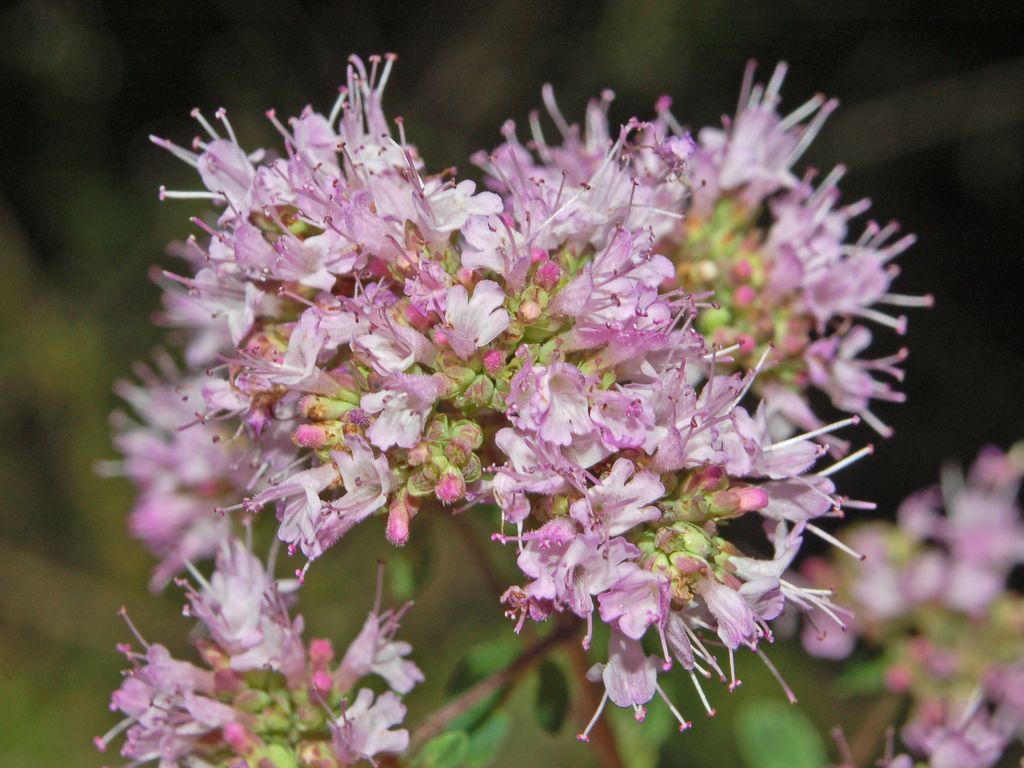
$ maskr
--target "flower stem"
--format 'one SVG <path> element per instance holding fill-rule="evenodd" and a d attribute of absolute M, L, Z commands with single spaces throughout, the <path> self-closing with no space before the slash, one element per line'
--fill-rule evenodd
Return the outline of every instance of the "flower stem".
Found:
<path fill-rule="evenodd" d="M 565 621 L 558 624 L 551 633 L 531 646 L 509 665 L 479 682 L 456 698 L 450 701 L 424 719 L 411 735 L 409 749 L 412 754 L 427 741 L 442 732 L 447 725 L 507 684 L 518 682 L 522 675 L 544 659 L 549 652 L 563 642 L 578 635 L 581 624 L 576 621 Z"/>

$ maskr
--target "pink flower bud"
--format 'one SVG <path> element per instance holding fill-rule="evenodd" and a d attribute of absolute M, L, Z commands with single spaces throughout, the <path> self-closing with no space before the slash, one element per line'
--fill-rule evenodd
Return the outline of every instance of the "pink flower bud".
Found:
<path fill-rule="evenodd" d="M 700 492 L 705 492 L 715 489 L 720 483 L 725 474 L 724 469 L 720 466 L 714 465 L 710 465 L 702 468 L 695 469 L 686 480 L 683 489 L 684 494 L 691 495 Z"/>
<path fill-rule="evenodd" d="M 321 426 L 317 424 L 302 424 L 296 430 L 293 437 L 295 443 L 301 447 L 312 448 L 317 448 L 322 447 L 327 444 L 327 431 Z"/>
<path fill-rule="evenodd" d="M 425 463 L 430 458 L 430 450 L 429 445 L 425 442 L 420 442 L 408 451 L 408 461 L 411 466 L 419 466 Z"/>
<path fill-rule="evenodd" d="M 470 452 L 481 447 L 483 440 L 483 432 L 479 425 L 474 422 L 466 420 L 462 420 L 453 425 L 451 432 L 451 440 L 456 441 L 465 447 L 466 452 Z"/>
<path fill-rule="evenodd" d="M 911 675 L 909 670 L 905 667 L 897 665 L 886 670 L 885 677 L 885 683 L 887 688 L 894 693 L 900 693 L 904 692 L 909 688 L 911 681 Z"/>
<path fill-rule="evenodd" d="M 396 546 L 403 546 L 408 542 L 411 519 L 415 516 L 417 509 L 411 496 L 404 492 L 400 492 L 390 506 L 386 528 L 386 536 L 390 543 Z"/>
<path fill-rule="evenodd" d="M 225 725 L 223 729 L 224 740 L 240 755 L 247 755 L 255 748 L 255 742 L 253 736 L 248 732 L 244 726 L 236 722 L 232 722 Z"/>
<path fill-rule="evenodd" d="M 741 282 L 749 280 L 752 275 L 752 267 L 749 260 L 744 259 L 733 266 L 731 273 L 734 279 Z"/>
<path fill-rule="evenodd" d="M 525 322 L 532 322 L 540 317 L 542 310 L 539 304 L 533 301 L 525 301 L 520 306 L 518 312 L 519 318 Z"/>
<path fill-rule="evenodd" d="M 324 695 L 329 692 L 332 686 L 332 677 L 327 671 L 316 671 L 312 676 L 312 687 Z"/>
<path fill-rule="evenodd" d="M 334 650 L 330 640 L 321 638 L 315 638 L 310 642 L 309 649 L 309 655 L 311 662 L 315 665 L 330 662 L 334 657 Z"/>
<path fill-rule="evenodd" d="M 495 349 L 490 349 L 483 356 L 483 364 L 486 372 L 493 375 L 498 372 L 503 366 L 505 362 L 504 358 L 504 354 L 501 350 Z"/>
<path fill-rule="evenodd" d="M 562 271 L 558 264 L 552 261 L 545 261 L 537 270 L 534 277 L 534 283 L 548 291 L 556 286 L 561 278 Z"/>
<path fill-rule="evenodd" d="M 465 482 L 461 472 L 455 467 L 450 466 L 442 475 L 434 487 L 435 494 L 440 501 L 445 504 L 451 504 L 463 498 L 465 491 Z"/>
<path fill-rule="evenodd" d="M 734 291 L 733 298 L 734 305 L 738 307 L 745 307 L 750 305 L 757 299 L 757 294 L 754 288 L 748 284 L 745 284 L 740 286 Z"/>
<path fill-rule="evenodd" d="M 752 486 L 734 487 L 715 494 L 710 499 L 712 508 L 715 512 L 736 515 L 763 509 L 767 506 L 769 499 L 767 492 L 762 487 Z"/>

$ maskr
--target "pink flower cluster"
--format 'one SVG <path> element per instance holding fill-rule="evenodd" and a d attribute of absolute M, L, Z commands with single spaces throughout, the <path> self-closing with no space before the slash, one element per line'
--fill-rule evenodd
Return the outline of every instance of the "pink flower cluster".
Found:
<path fill-rule="evenodd" d="M 267 112 L 283 139 L 283 153 L 243 150 L 223 109 L 213 123 L 193 112 L 205 133 L 187 149 L 161 138 L 153 141 L 197 169 L 204 191 L 160 191 L 163 198 L 201 198 L 219 209 L 217 218 L 191 219 L 204 234 L 185 245 L 188 274 L 166 274 L 165 323 L 184 331 L 188 374 L 124 389 L 142 422 L 119 424 L 125 471 L 144 491 L 132 527 L 163 559 L 155 587 L 188 561 L 216 552 L 229 532 L 228 518 L 275 509 L 279 538 L 311 564 L 361 521 L 384 515 L 387 540 L 404 545 L 418 513 L 500 509 L 501 543 L 515 542 L 525 581 L 502 596 L 516 624 L 569 612 L 586 622 L 589 646 L 596 617 L 609 628 L 607 661 L 591 671 L 614 703 L 638 714 L 661 689 L 657 676 L 678 661 L 711 711 L 698 677 L 718 677 L 736 687 L 733 652 L 772 639 L 770 624 L 789 603 L 835 617 L 828 590 L 801 588 L 785 574 L 808 532 L 835 541 L 814 521 L 863 504 L 838 497 L 830 476 L 871 448 L 816 471 L 826 448 L 845 449 L 831 434 L 859 417 L 826 424 L 806 405 L 809 386 L 825 390 L 837 404 L 886 431 L 867 403 L 899 397 L 874 374 L 892 374 L 903 353 L 873 362 L 857 357 L 871 339 L 860 319 L 904 326 L 873 308 L 876 302 L 928 303 L 888 293 L 893 259 L 911 240 L 888 241 L 895 228 L 868 225 L 865 235 L 847 244 L 847 224 L 865 205 L 837 206 L 837 172 L 815 189 L 792 168 L 835 105 L 817 97 L 784 118 L 777 111 L 783 66 L 765 87 L 746 80 L 739 113 L 722 130 L 684 131 L 661 99 L 654 119 L 609 127 L 610 92 L 588 107 L 584 129 L 566 122 L 547 88 L 543 96 L 562 141 L 547 143 L 537 114 L 530 118 L 532 141 L 523 145 L 510 121 L 496 150 L 474 156 L 493 192 L 427 169 L 398 119 L 394 133 L 380 106 L 395 57 L 352 58 L 346 85 L 327 116 L 308 108 L 285 124 Z M 747 556 L 725 536 L 730 519 L 759 515 L 775 555 L 762 559 Z M 660 655 L 646 656 L 640 642 L 649 632 L 659 640 Z M 727 676 L 708 644 L 725 647 L 731 668 Z M 755 225 L 764 209 L 773 223 L 764 233 Z"/>
<path fill-rule="evenodd" d="M 935 768 L 984 768 L 994 765 L 1012 740 L 1024 734 L 1024 598 L 1007 584 L 1013 569 L 1024 562 L 1024 518 L 1017 500 L 1024 469 L 1024 444 L 1006 453 L 992 446 L 983 450 L 965 478 L 956 466 L 943 471 L 941 485 L 912 494 L 900 507 L 898 525 L 880 522 L 853 527 L 845 538 L 865 556 L 863 562 L 807 561 L 803 572 L 814 584 L 835 587 L 843 603 L 854 610 L 846 633 L 823 632 L 811 623 L 804 628 L 804 644 L 811 653 L 837 659 L 850 655 L 858 635 L 881 652 L 885 687 L 894 692 L 909 695 L 913 703 L 911 717 L 901 734 L 905 745 Z"/>
<path fill-rule="evenodd" d="M 168 768 L 181 765 L 304 765 L 331 768 L 353 765 L 383 753 L 399 753 L 407 747 L 409 734 L 399 727 L 406 713 L 399 694 L 408 693 L 424 676 L 408 656 L 412 646 L 394 639 L 403 610 L 381 612 L 379 596 L 361 631 L 337 663 L 331 641 L 315 638 L 306 647 L 302 640 L 303 619 L 290 617 L 286 598 L 296 584 L 275 581 L 261 562 L 238 540 L 228 540 L 217 550 L 215 570 L 209 580 L 194 570 L 196 585 L 188 585 L 188 603 L 184 613 L 199 619 L 205 636 L 196 643 L 205 667 L 174 659 L 164 645 L 146 642 L 129 622 L 144 650 L 120 647 L 132 665 L 111 701 L 111 710 L 123 712 L 124 720 L 95 742 L 102 751 L 122 731 L 126 737 L 120 753 L 137 765 L 156 760 Z M 359 683 L 371 673 L 382 678 L 390 689 L 378 695 Z"/>

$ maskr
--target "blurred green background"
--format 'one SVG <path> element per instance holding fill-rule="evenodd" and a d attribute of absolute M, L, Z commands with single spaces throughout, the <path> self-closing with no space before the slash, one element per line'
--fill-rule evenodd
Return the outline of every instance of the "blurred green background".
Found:
<path fill-rule="evenodd" d="M 152 132 L 186 143 L 196 131 L 188 109 L 226 107 L 245 146 L 277 141 L 262 112 L 270 105 L 289 115 L 311 102 L 326 110 L 332 103 L 349 53 L 399 52 L 400 58 L 385 100 L 434 170 L 456 163 L 471 178 L 470 151 L 497 143 L 504 118 L 524 120 L 545 81 L 554 83 L 564 113 L 579 117 L 587 98 L 607 87 L 615 89 L 614 119 L 647 114 L 660 93 L 671 94 L 679 119 L 697 128 L 733 111 L 745 60 L 790 62 L 784 106 L 793 107 L 818 90 L 844 103 L 805 160 L 824 169 L 845 161 L 847 199 L 870 195 L 878 218 L 896 217 L 921 239 L 902 259 L 901 292 L 936 294 L 937 307 L 912 315 L 906 405 L 881 410 L 898 434 L 842 478 L 842 489 L 891 511 L 905 493 L 931 482 L 944 458 L 968 459 L 986 441 L 1006 445 L 1024 435 L 1021 249 L 1024 238 L 1024 55 L 1020 22 L 958 19 L 912 18 L 911 7 L 888 5 L 889 19 L 867 20 L 871 8 L 843 3 L 845 18 L 830 18 L 816 2 L 558 2 L 539 0 L 422 4 L 416 8 L 336 2 L 315 7 L 284 0 L 100 3 L 21 0 L 0 10 L 0 85 L 3 94 L 0 173 L 0 589 L 0 767 L 100 765 L 89 739 L 115 722 L 105 705 L 123 662 L 112 647 L 128 634 L 114 613 L 124 603 L 145 634 L 184 654 L 189 623 L 180 617 L 180 591 L 153 598 L 144 591 L 150 559 L 124 530 L 132 489 L 94 474 L 94 462 L 111 457 L 107 415 L 116 405 L 110 386 L 161 341 L 150 321 L 159 293 L 146 277 L 151 264 L 171 265 L 164 244 L 189 232 L 189 203 L 157 201 L 156 187 L 189 188 L 189 169 L 146 141 Z M 451 525 L 418 526 L 413 557 L 433 548 L 433 565 L 406 628 L 430 681 L 408 699 L 412 723 L 439 704 L 451 670 L 472 645 L 509 631 L 489 583 L 471 566 Z M 734 744 L 735 710 L 762 700 L 784 700 L 753 656 L 740 662 L 746 684 L 735 694 L 710 690 L 722 716 L 705 723 L 687 679 L 673 679 L 670 692 L 697 727 L 669 740 L 659 759 L 642 727 L 627 726 L 622 735 L 637 766 L 743 766 Z M 362 623 L 372 587 L 374 559 L 385 550 L 380 528 L 368 525 L 333 550 L 302 593 L 309 626 L 343 646 Z M 819 731 L 841 722 L 851 735 L 878 714 L 868 699 L 846 696 L 831 669 L 782 644 L 772 654 Z M 515 692 L 510 745 L 498 765 L 592 765 L 592 753 L 574 743 L 575 722 L 552 737 L 532 723 L 532 681 Z M 487 546 L 505 579 L 512 580 L 511 554 Z M 484 541 L 486 521 L 468 519 L 469 532 Z"/>

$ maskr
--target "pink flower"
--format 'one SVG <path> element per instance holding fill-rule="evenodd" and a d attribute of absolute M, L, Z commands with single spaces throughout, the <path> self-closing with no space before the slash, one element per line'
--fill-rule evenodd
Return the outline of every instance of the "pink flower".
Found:
<path fill-rule="evenodd" d="M 537 530 L 523 536 L 525 544 L 517 562 L 525 574 L 532 579 L 525 591 L 529 599 L 552 602 L 557 608 L 567 607 L 582 618 L 590 617 L 594 610 L 593 597 L 607 590 L 636 568 L 632 561 L 639 553 L 635 546 L 618 537 L 608 540 L 597 534 L 580 534 L 571 521 L 565 518 L 559 518 L 549 522 Z"/>
<path fill-rule="evenodd" d="M 344 707 L 332 730 L 335 755 L 346 767 L 383 753 L 400 753 L 409 745 L 409 733 L 404 729 L 392 729 L 404 720 L 406 709 L 394 692 L 388 691 L 376 697 L 370 689 L 361 688 L 354 701 Z"/>
<path fill-rule="evenodd" d="M 797 180 L 789 169 L 807 148 L 837 104 L 835 100 L 826 101 L 820 96 L 814 97 L 784 120 L 776 111 L 779 100 L 779 91 L 786 73 L 786 65 L 778 64 L 767 86 L 752 85 L 754 67 L 752 63 L 745 74 L 739 109 L 734 120 L 723 130 L 706 128 L 700 132 L 694 170 L 696 203 L 700 210 L 709 210 L 711 202 L 723 191 L 739 190 L 742 201 L 753 207 L 774 191 L 795 185 Z M 808 123 L 800 124 L 806 117 L 812 117 Z"/>
<path fill-rule="evenodd" d="M 527 357 L 522 368 L 512 379 L 509 400 L 510 409 L 509 417 L 520 429 L 535 432 L 541 439 L 556 445 L 566 446 L 573 442 L 573 435 L 586 435 L 594 429 L 589 414 L 589 404 L 585 390 L 588 382 L 576 366 L 561 362 L 554 362 L 547 366 L 534 366 Z"/>
<path fill-rule="evenodd" d="M 189 590 L 190 613 L 204 623 L 219 646 L 230 654 L 241 653 L 259 644 L 263 638 L 260 626 L 264 613 L 264 603 L 273 585 L 262 564 L 239 540 L 231 539 L 223 543 L 217 552 L 216 567 L 209 581 L 201 580 L 201 591 Z"/>
<path fill-rule="evenodd" d="M 590 417 L 597 428 L 606 447 L 610 450 L 642 448 L 649 453 L 653 452 L 660 436 L 665 434 L 665 427 L 655 426 L 655 417 L 648 390 L 638 385 L 633 385 L 614 390 L 602 390 L 595 392 L 591 399 Z"/>
<path fill-rule="evenodd" d="M 370 442 L 385 451 L 395 445 L 404 448 L 411 448 L 418 442 L 433 404 L 447 386 L 441 376 L 393 376 L 389 381 L 389 388 L 363 395 L 360 405 L 366 412 L 378 415 L 366 432 Z"/>
<path fill-rule="evenodd" d="M 317 526 L 315 546 L 303 547 L 303 552 L 312 560 L 336 542 L 353 527 L 384 506 L 393 486 L 392 474 L 385 455 L 375 456 L 373 450 L 360 437 L 351 437 L 344 442 L 349 452 L 339 450 L 331 453 L 340 474 L 346 493 L 328 504 Z"/>
<path fill-rule="evenodd" d="M 661 623 L 668 611 L 669 603 L 669 584 L 667 576 L 636 568 L 631 570 L 621 579 L 599 596 L 600 612 L 602 620 L 619 629 L 625 636 L 638 640 L 643 637 L 649 627 Z"/>
<path fill-rule="evenodd" d="M 252 509 L 258 509 L 267 502 L 279 500 L 278 518 L 281 523 L 278 534 L 282 541 L 302 548 L 304 553 L 310 556 L 310 552 L 320 553 L 317 535 L 322 519 L 323 502 L 320 493 L 339 479 L 339 472 L 333 464 L 323 464 L 312 469 L 301 471 L 278 484 L 270 487 L 250 499 L 247 506 Z"/>
<path fill-rule="evenodd" d="M 655 696 L 660 659 L 646 656 L 639 642 L 620 632 L 613 631 L 609 638 L 608 664 L 597 665 L 588 673 L 588 677 L 599 675 L 605 686 L 606 694 L 617 706 L 633 709 L 639 713 L 644 705 Z"/>
<path fill-rule="evenodd" d="M 528 256 L 529 248 L 524 246 L 525 237 L 511 227 L 506 217 L 499 215 L 493 215 L 488 217 L 476 216 L 469 218 L 461 231 L 464 242 L 461 252 L 462 265 L 467 269 L 476 270 L 488 270 L 502 277 L 505 284 L 512 292 L 521 289 L 530 262 Z"/>
<path fill-rule="evenodd" d="M 617 536 L 641 524 L 656 522 L 662 515 L 656 507 L 650 505 L 664 495 L 665 488 L 654 474 L 644 471 L 636 472 L 633 463 L 627 459 L 621 458 L 616 460 L 608 474 L 597 484 L 588 489 L 586 496 L 572 504 L 571 513 L 574 519 L 587 528 L 604 531 L 606 536 Z"/>
<path fill-rule="evenodd" d="M 741 645 L 755 646 L 758 640 L 764 633 L 757 623 L 757 616 L 739 591 L 731 588 L 712 578 L 707 578 L 700 581 L 697 586 L 697 591 L 703 599 L 716 622 L 718 636 L 727 647 L 734 650 Z"/>
<path fill-rule="evenodd" d="M 445 316 L 448 327 L 444 332 L 447 342 L 458 355 L 464 359 L 469 358 L 477 348 L 487 345 L 509 326 L 509 314 L 503 307 L 505 293 L 497 283 L 484 279 L 474 287 L 473 296 L 469 299 L 465 286 L 455 285 L 448 289 Z"/>
<path fill-rule="evenodd" d="M 418 683 L 423 682 L 424 676 L 416 664 L 407 658 L 413 647 L 409 643 L 392 639 L 400 627 L 400 620 L 405 608 L 398 611 L 389 610 L 382 613 L 371 611 L 359 634 L 348 647 L 335 675 L 335 681 L 341 691 L 348 691 L 357 680 L 371 673 L 379 674 L 395 692 L 407 693 Z"/>
<path fill-rule="evenodd" d="M 104 737 L 96 740 L 97 745 L 103 750 L 116 733 L 127 726 L 126 741 L 121 751 L 123 756 L 141 762 L 153 760 L 176 761 L 192 754 L 201 739 L 238 718 L 239 714 L 231 707 L 209 698 L 213 691 L 213 674 L 172 658 L 164 645 L 150 644 L 144 657 L 134 657 L 134 666 L 111 699 L 111 709 L 120 709 L 128 718 Z"/>
<path fill-rule="evenodd" d="M 429 182 L 424 190 L 424 204 L 431 229 L 439 233 L 447 233 L 460 229 L 470 216 L 486 216 L 500 213 L 503 208 L 501 198 L 491 192 L 482 192 L 475 194 L 476 184 L 469 179 L 457 183 L 447 184 L 436 181 Z"/>

